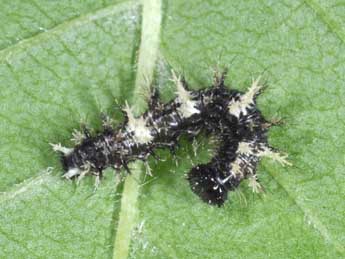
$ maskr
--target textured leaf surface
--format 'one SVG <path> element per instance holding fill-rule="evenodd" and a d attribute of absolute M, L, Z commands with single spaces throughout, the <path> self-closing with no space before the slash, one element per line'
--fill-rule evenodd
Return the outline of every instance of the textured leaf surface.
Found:
<path fill-rule="evenodd" d="M 344 244 L 345 238 L 344 165 L 344 99 L 345 95 L 344 80 L 344 50 L 343 31 L 338 30 L 344 21 L 344 12 L 335 14 L 338 9 L 333 7 L 328 14 L 328 3 L 289 1 L 225 1 L 170 1 L 166 4 L 162 43 L 162 53 L 167 62 L 185 73 L 188 81 L 192 81 L 197 88 L 209 85 L 214 64 L 230 65 L 229 84 L 236 88 L 244 89 L 248 87 L 251 76 L 256 76 L 264 72 L 264 77 L 268 79 L 269 87 L 259 100 L 259 106 L 267 118 L 282 117 L 285 121 L 284 125 L 271 131 L 270 144 L 289 153 L 294 166 L 290 168 L 283 168 L 267 160 L 259 167 L 259 176 L 267 191 L 264 197 L 253 195 L 245 184 L 241 186 L 242 195 L 232 194 L 231 201 L 222 209 L 212 208 L 199 202 L 181 175 L 189 170 L 182 165 L 173 170 L 176 174 L 167 173 L 163 166 L 156 181 L 145 186 L 139 201 L 143 225 L 140 237 L 133 245 L 133 258 L 165 257 L 188 258 L 333 258 L 345 256 Z"/>
<path fill-rule="evenodd" d="M 228 84 L 237 89 L 246 89 L 252 77 L 263 73 L 270 86 L 259 99 L 259 106 L 267 118 L 283 118 L 286 124 L 270 131 L 270 144 L 289 154 L 294 167 L 283 168 L 268 160 L 263 161 L 259 168 L 259 177 L 266 190 L 265 195 L 253 195 L 245 183 L 233 194 L 224 208 L 214 208 L 202 203 L 190 190 L 183 175 L 196 163 L 207 160 L 210 156 L 207 141 L 201 137 L 199 147 L 184 140 L 177 154 L 177 162 L 167 151 L 160 154 L 166 161 L 151 163 L 154 177 L 144 177 L 137 204 L 139 213 L 132 237 L 128 258 L 345 258 L 345 206 L 344 202 L 345 190 L 344 86 L 345 58 L 344 4 L 340 1 L 232 1 L 172 0 L 163 2 L 163 18 L 157 82 L 166 99 L 173 97 L 174 87 L 168 80 L 168 66 L 184 73 L 193 88 L 202 88 L 210 85 L 214 64 L 230 65 Z M 87 179 L 79 185 L 61 179 L 58 159 L 50 149 L 48 142 L 71 144 L 69 140 L 72 129 L 78 128 L 81 118 L 94 128 L 100 127 L 99 112 L 105 111 L 117 117 L 118 111 L 114 104 L 115 97 L 121 104 L 128 99 L 143 98 L 134 92 L 136 59 L 141 33 L 141 9 L 137 3 L 114 1 L 71 3 L 67 1 L 3 1 L 0 5 L 0 17 L 7 22 L 1 24 L 0 55 L 0 192 L 0 258 L 112 258 L 121 203 L 121 185 L 117 185 L 112 173 L 108 173 L 99 190 L 93 193 L 93 179 Z M 49 166 L 56 167 L 52 172 L 43 172 Z"/>
<path fill-rule="evenodd" d="M 0 31 L 1 35 L 0 42 L 0 49 L 16 44 L 28 38 L 33 37 L 39 33 L 46 32 L 63 22 L 70 20 L 112 5 L 118 2 L 123 2 L 123 0 L 114 0 L 94 1 L 90 0 L 82 1 L 51 1 L 37 0 L 33 1 L 11 0 L 5 0 L 0 2 L 0 18 L 2 22 L 0 25 Z"/>
<path fill-rule="evenodd" d="M 135 58 L 135 54 L 140 37 L 140 9 L 138 5 L 131 3 L 110 6 L 63 23 L 46 32 L 34 36 L 27 40 L 4 49 L 0 53 L 1 104 L 0 109 L 1 131 L 0 160 L 1 167 L 0 188 L 4 193 L 0 195 L 0 258 L 104 258 L 111 257 L 115 228 L 120 201 L 112 172 L 108 173 L 100 190 L 94 193 L 92 179 L 84 180 L 80 186 L 62 179 L 58 158 L 51 150 L 48 142 L 70 145 L 71 131 L 78 127 L 81 119 L 94 128 L 100 127 L 100 112 L 104 111 L 114 115 L 118 114 L 114 99 L 125 100 L 132 90 Z M 51 173 L 42 173 L 49 166 L 57 168 Z"/>

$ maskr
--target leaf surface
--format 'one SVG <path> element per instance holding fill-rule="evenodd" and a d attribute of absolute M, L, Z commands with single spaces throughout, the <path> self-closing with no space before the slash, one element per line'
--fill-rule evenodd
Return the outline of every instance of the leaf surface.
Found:
<path fill-rule="evenodd" d="M 345 190 L 344 86 L 345 58 L 344 4 L 340 1 L 232 1 L 172 0 L 163 2 L 160 47 L 160 57 L 156 65 L 157 83 L 165 101 L 174 96 L 174 87 L 169 80 L 171 67 L 185 75 L 192 88 L 198 89 L 210 86 L 214 65 L 229 66 L 228 86 L 245 91 L 253 77 L 263 74 L 269 86 L 259 99 L 259 106 L 266 118 L 282 118 L 285 124 L 270 131 L 270 145 L 288 153 L 293 166 L 286 169 L 268 160 L 262 161 L 258 169 L 259 178 L 266 191 L 264 195 L 254 195 L 244 182 L 237 191 L 230 194 L 230 201 L 222 208 L 211 207 L 203 203 L 192 193 L 184 176 L 194 164 L 205 162 L 210 158 L 210 144 L 201 136 L 195 146 L 183 139 L 175 160 L 166 150 L 159 153 L 165 161 L 151 164 L 154 177 L 142 177 L 136 184 L 140 189 L 139 199 L 135 203 L 137 215 L 134 229 L 128 228 L 130 240 L 128 258 L 345 258 L 345 206 L 344 202 Z M 143 20 L 141 6 L 138 2 L 108 1 L 90 1 L 71 4 L 67 1 L 50 2 L 38 1 L 7 1 L 0 3 L 0 16 L 7 22 L 1 24 L 0 53 L 0 199 L 0 258 L 109 258 L 113 256 L 119 218 L 126 198 L 137 199 L 127 189 L 121 198 L 122 186 L 109 170 L 100 188 L 93 193 L 93 179 L 87 178 L 80 185 L 60 179 L 61 170 L 57 156 L 50 149 L 49 142 L 71 145 L 70 136 L 73 129 L 78 128 L 81 120 L 96 129 L 100 128 L 99 112 L 106 112 L 116 118 L 120 118 L 119 108 L 115 104 L 115 98 L 121 105 L 128 99 L 133 103 L 142 97 L 135 88 L 138 69 L 135 69 L 143 42 L 151 36 L 141 37 Z M 51 172 L 47 167 L 55 167 Z"/>
<path fill-rule="evenodd" d="M 61 178 L 61 167 L 57 156 L 51 149 L 48 143 L 60 143 L 71 146 L 71 130 L 78 128 L 81 120 L 93 128 L 101 128 L 100 112 L 107 112 L 113 116 L 119 117 L 119 107 L 115 105 L 115 98 L 121 104 L 131 93 L 134 83 L 133 66 L 140 37 L 140 8 L 138 4 L 130 2 L 110 6 L 64 22 L 46 32 L 35 35 L 22 42 L 4 49 L 0 53 L 1 102 L 0 111 L 1 129 L 0 162 L 1 166 L 0 189 L 3 192 L 0 197 L 0 258 L 104 258 L 111 257 L 120 203 L 120 192 L 117 188 L 116 180 L 111 172 L 107 173 L 101 187 L 97 192 L 93 192 L 93 178 L 86 179 L 78 186 Z M 45 172 L 47 167 L 54 167 L 53 172 Z"/>

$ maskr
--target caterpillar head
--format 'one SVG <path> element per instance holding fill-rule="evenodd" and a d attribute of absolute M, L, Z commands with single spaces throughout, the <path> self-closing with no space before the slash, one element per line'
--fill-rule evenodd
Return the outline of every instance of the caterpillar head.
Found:
<path fill-rule="evenodd" d="M 65 172 L 64 177 L 69 178 L 67 179 L 73 178 L 76 176 L 80 175 L 81 171 L 81 170 L 76 164 L 74 160 L 74 156 L 72 152 L 71 154 L 61 154 L 60 160 L 64 171 Z"/>
<path fill-rule="evenodd" d="M 210 163 L 203 165 L 199 165 L 191 169 L 187 177 L 191 187 L 192 191 L 196 194 L 205 202 L 212 205 L 222 206 L 227 199 L 228 192 L 231 188 L 228 181 L 224 182 L 225 177 L 223 173 L 215 166 Z"/>
<path fill-rule="evenodd" d="M 67 148 L 63 147 L 59 144 L 52 145 L 54 151 L 58 152 L 60 155 L 60 159 L 64 172 L 65 172 L 64 177 L 70 179 L 82 175 L 89 173 L 94 173 L 101 172 L 103 168 L 105 161 L 103 153 L 97 153 L 96 150 L 97 150 L 93 142 L 85 140 L 82 144 L 78 145 L 74 148 Z"/>

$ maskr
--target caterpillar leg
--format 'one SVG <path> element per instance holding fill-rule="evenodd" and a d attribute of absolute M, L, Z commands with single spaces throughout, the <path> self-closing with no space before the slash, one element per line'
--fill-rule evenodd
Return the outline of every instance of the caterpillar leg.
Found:
<path fill-rule="evenodd" d="M 79 175 L 77 179 L 77 184 L 79 184 L 84 177 L 91 172 L 91 164 L 89 163 L 87 163 L 82 166 L 81 167 L 82 170 L 81 170 Z"/>

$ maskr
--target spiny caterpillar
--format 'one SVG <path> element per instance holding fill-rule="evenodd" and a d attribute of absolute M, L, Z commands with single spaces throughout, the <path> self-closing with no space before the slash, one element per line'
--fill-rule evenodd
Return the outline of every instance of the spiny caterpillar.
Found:
<path fill-rule="evenodd" d="M 98 185 L 104 169 L 111 167 L 117 170 L 124 168 L 129 172 L 128 163 L 137 159 L 146 161 L 156 148 L 169 148 L 173 151 L 180 137 L 184 134 L 194 139 L 201 132 L 214 136 L 219 140 L 219 146 L 210 162 L 206 164 L 200 164 L 191 169 L 187 176 L 192 191 L 209 204 L 221 206 L 227 198 L 228 192 L 234 190 L 244 178 L 249 180 L 249 185 L 255 192 L 259 192 L 262 188 L 257 179 L 256 168 L 259 161 L 262 157 L 269 157 L 285 165 L 291 164 L 286 160 L 287 155 L 282 155 L 267 144 L 267 130 L 275 123 L 265 120 L 256 106 L 256 99 L 264 87 L 259 82 L 260 78 L 253 80 L 252 85 L 246 93 L 228 89 L 224 83 L 226 72 L 221 74 L 215 73 L 214 82 L 211 88 L 195 91 L 190 91 L 185 80 L 172 72 L 177 91 L 177 97 L 173 100 L 164 104 L 159 101 L 158 91 L 154 91 L 149 102 L 149 110 L 138 118 L 134 117 L 132 110 L 126 103 L 125 111 L 125 121 L 115 129 L 105 119 L 103 132 L 93 136 L 85 129 L 83 133 L 75 131 L 73 135 L 76 144 L 74 148 L 63 147 L 59 144 L 52 145 L 54 150 L 62 154 L 61 160 L 65 172 L 64 177 L 69 179 L 77 177 L 80 181 L 87 173 L 96 176 L 96 184 Z"/>

